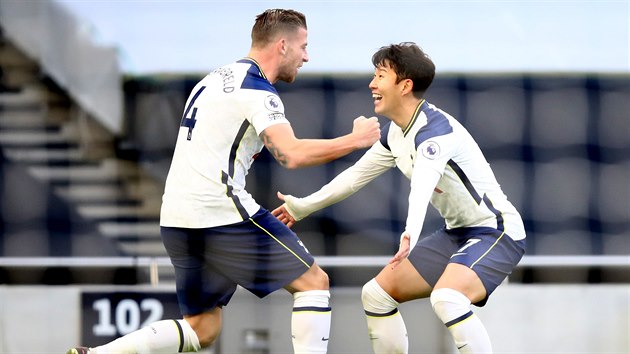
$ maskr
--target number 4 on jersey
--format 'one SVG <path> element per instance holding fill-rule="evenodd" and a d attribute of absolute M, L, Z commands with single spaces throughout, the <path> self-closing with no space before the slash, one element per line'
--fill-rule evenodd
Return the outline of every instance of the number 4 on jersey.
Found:
<path fill-rule="evenodd" d="M 204 90 L 207 86 L 202 86 L 194 95 L 187 106 L 183 116 L 180 123 L 180 127 L 187 127 L 188 131 L 187 140 L 191 140 L 192 135 L 192 131 L 195 125 L 196 121 L 195 116 L 196 116 L 197 108 L 193 108 L 195 102 L 196 100 Z M 190 118 L 187 117 L 191 109 L 192 107 L 193 109 Z"/>

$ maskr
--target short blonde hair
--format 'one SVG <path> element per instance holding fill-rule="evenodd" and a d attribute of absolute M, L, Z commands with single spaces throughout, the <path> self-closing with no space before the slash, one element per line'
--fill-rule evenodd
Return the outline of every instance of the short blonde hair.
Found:
<path fill-rule="evenodd" d="M 288 33 L 296 31 L 300 28 L 307 29 L 306 19 L 304 15 L 297 11 L 289 9 L 268 9 L 257 16 L 251 33 L 252 47 L 262 47 L 274 40 L 277 34 L 282 33 Z"/>

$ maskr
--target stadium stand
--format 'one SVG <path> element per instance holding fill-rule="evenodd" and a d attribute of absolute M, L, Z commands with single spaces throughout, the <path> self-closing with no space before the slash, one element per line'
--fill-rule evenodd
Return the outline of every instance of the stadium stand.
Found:
<path fill-rule="evenodd" d="M 584 73 L 567 75 L 549 74 L 453 74 L 439 76 L 428 94 L 430 100 L 455 115 L 477 138 L 505 191 L 523 215 L 528 231 L 528 255 L 630 255 L 630 191 L 624 184 L 630 177 L 630 121 L 628 117 L 630 97 L 630 82 L 628 75 Z M 398 173 L 386 174 L 347 200 L 315 214 L 294 226 L 298 233 L 307 235 L 317 255 L 389 255 L 395 247 L 402 223 L 406 216 L 406 199 L 408 184 Z M 277 85 L 297 135 L 308 137 L 330 137 L 350 131 L 353 116 L 372 114 L 372 104 L 367 85 L 370 77 L 335 75 L 303 75 L 294 83 Z M 198 76 L 175 78 L 135 78 L 126 84 L 127 124 L 134 125 L 127 137 L 141 163 L 151 167 L 154 176 L 165 176 L 182 104 Z M 355 153 L 321 168 L 286 171 L 264 154 L 257 161 L 250 177 L 250 189 L 263 204 L 272 208 L 279 204 L 274 193 L 278 190 L 295 195 L 306 195 L 328 181 L 356 160 L 361 153 Z M 603 270 L 597 267 L 550 272 L 546 269 L 523 269 L 513 277 L 516 281 L 591 282 L 629 280 L 620 270 Z M 430 209 L 425 229 L 430 231 L 442 225 L 440 218 Z M 154 141 L 146 133 L 145 127 L 151 127 L 151 133 L 171 138 Z M 150 102 L 169 104 L 156 111 Z M 350 277 L 336 277 L 331 279 L 354 279 Z"/>
<path fill-rule="evenodd" d="M 185 98 L 202 74 L 124 78 L 124 134 L 112 134 L 87 113 L 31 60 L 4 38 L 2 45 L 2 79 L 0 131 L 2 199 L 0 256 L 115 256 L 160 257 L 165 256 L 159 237 L 159 203 Z M 630 169 L 630 81 L 627 73 L 618 75 L 588 73 L 565 75 L 541 74 L 459 74 L 439 75 L 427 98 L 456 116 L 478 140 L 506 193 L 521 211 L 528 230 L 528 255 L 630 255 L 630 189 L 626 188 Z M 408 183 L 397 173 L 387 173 L 358 194 L 297 224 L 295 228 L 316 256 L 381 255 L 392 255 L 405 217 L 407 200 Z M 367 86 L 369 75 L 312 75 L 304 74 L 292 85 L 277 85 L 297 135 L 308 137 L 330 137 L 349 131 L 355 115 L 372 115 L 372 103 Z M 264 152 L 249 177 L 249 188 L 262 205 L 277 207 L 276 190 L 302 196 L 321 186 L 361 156 L 357 152 L 324 167 L 285 171 Z M 608 282 L 629 281 L 627 272 L 593 266 L 555 272 L 524 267 L 514 274 L 513 281 Z M 331 278 L 336 284 L 355 285 L 365 280 L 350 270 L 333 269 Z M 440 216 L 429 210 L 425 232 L 441 226 Z M 73 282 L 81 276 L 65 277 Z M 11 282 L 4 269 L 5 281 Z"/>
<path fill-rule="evenodd" d="M 146 255 L 164 256 L 157 225 L 161 187 L 154 178 L 147 177 L 135 162 L 118 156 L 116 138 L 85 112 L 33 61 L 7 39 L 2 37 L 0 48 L 1 83 L 0 88 L 0 174 L 2 207 L 0 217 L 0 256 L 24 257 L 111 256 Z M 75 281 L 99 281 L 99 277 L 89 274 L 74 276 L 68 269 L 62 268 L 47 270 L 0 271 L 0 282 L 19 283 L 65 283 Z M 134 270 L 122 275 L 121 282 L 135 282 Z M 104 276 L 102 281 L 108 282 L 112 279 Z"/>

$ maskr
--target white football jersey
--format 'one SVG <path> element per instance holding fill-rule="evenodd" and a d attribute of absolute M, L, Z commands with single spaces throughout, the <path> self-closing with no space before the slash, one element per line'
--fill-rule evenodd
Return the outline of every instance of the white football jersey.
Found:
<path fill-rule="evenodd" d="M 453 117 L 424 100 L 418 107 L 408 127 L 404 130 L 393 124 L 389 124 L 389 128 L 380 144 L 375 145 L 375 150 L 382 149 L 387 150 L 403 174 L 411 180 L 411 192 L 409 198 L 409 210 L 405 229 L 413 236 L 418 236 L 422 228 L 428 202 L 432 204 L 444 219 L 448 229 L 467 227 L 491 227 L 504 231 L 516 241 L 525 238 L 524 226 L 520 215 L 504 194 L 480 148 L 466 129 Z"/>
<path fill-rule="evenodd" d="M 288 211 L 298 220 L 315 211 L 335 203 L 353 194 L 375 178 L 391 168 L 396 167 L 411 181 L 408 212 L 405 229 L 410 234 L 412 248 L 418 240 L 430 202 L 445 220 L 448 229 L 467 227 L 489 227 L 505 231 L 512 239 L 519 240 L 525 238 L 525 229 L 520 215 L 504 194 L 481 150 L 467 130 L 452 116 L 423 100 L 418 106 L 408 126 L 404 130 L 391 122 L 382 128 L 380 141 L 375 143 L 358 161 L 316 192 L 304 198 L 285 196 Z"/>
<path fill-rule="evenodd" d="M 259 66 L 253 59 L 247 58 L 222 67 L 210 73 L 195 86 L 188 98 L 182 119 L 171 164 L 166 181 L 161 210 L 160 226 L 192 228 L 204 228 L 232 224 L 245 220 L 258 211 L 260 206 L 245 189 L 246 176 L 255 158 L 265 146 L 258 135 L 265 129 L 273 124 L 289 124 L 284 114 L 284 107 L 274 87 L 266 78 Z"/>

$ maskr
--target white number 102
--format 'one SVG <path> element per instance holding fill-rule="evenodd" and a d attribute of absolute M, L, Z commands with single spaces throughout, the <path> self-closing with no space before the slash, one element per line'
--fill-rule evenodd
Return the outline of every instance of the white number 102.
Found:
<path fill-rule="evenodd" d="M 111 317 L 112 313 L 112 305 L 110 299 L 105 298 L 94 301 L 92 308 L 98 312 L 98 323 L 92 327 L 94 336 L 113 336 L 117 334 L 125 335 L 156 321 L 162 319 L 163 313 L 163 306 L 161 302 L 155 299 L 150 298 L 142 300 L 139 305 L 137 301 L 130 299 L 123 299 L 116 305 L 113 322 Z M 141 311 L 149 311 L 148 317 L 141 323 Z"/>

